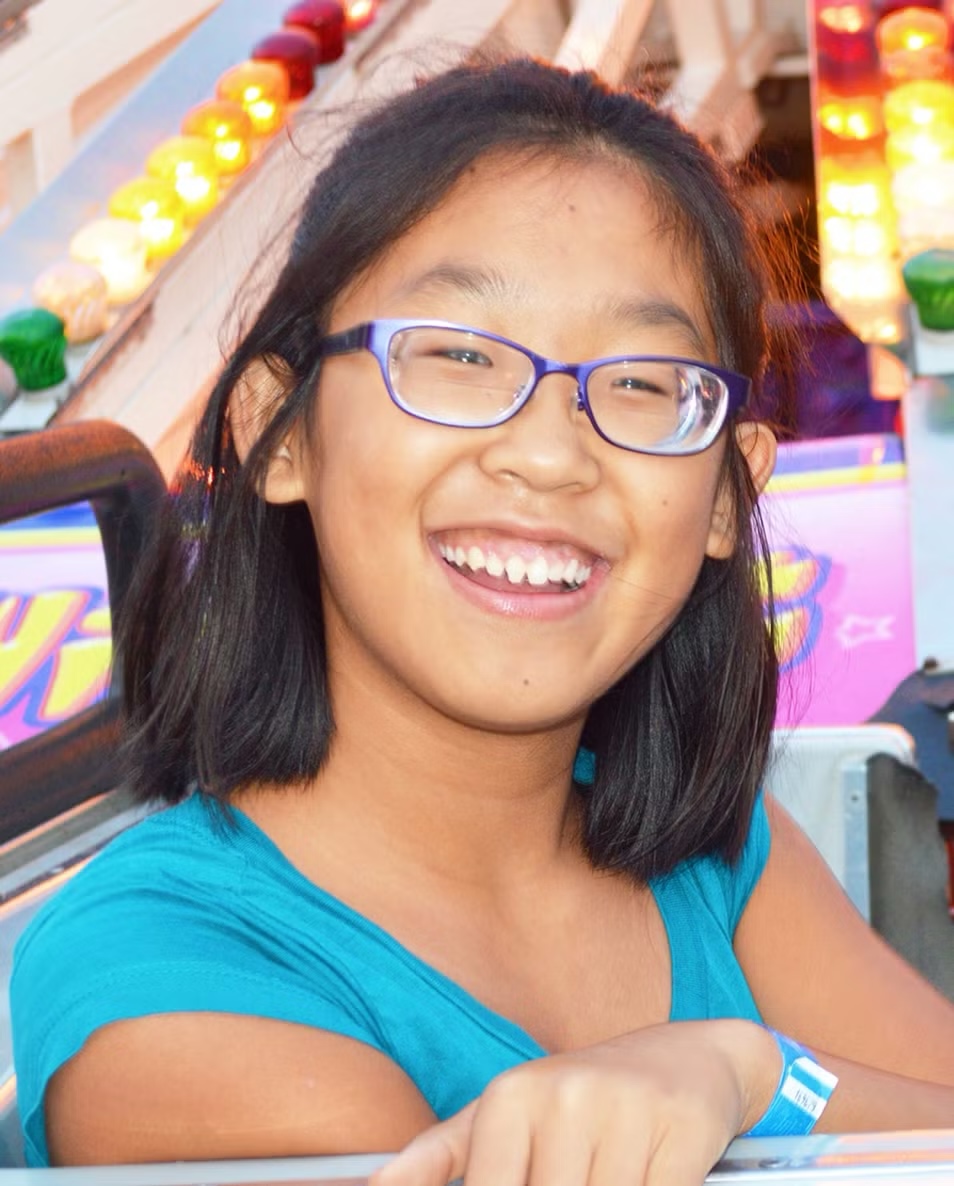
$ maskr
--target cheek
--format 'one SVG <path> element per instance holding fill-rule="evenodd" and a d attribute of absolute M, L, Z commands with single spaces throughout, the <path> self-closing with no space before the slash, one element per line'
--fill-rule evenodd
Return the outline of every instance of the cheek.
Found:
<path fill-rule="evenodd" d="M 704 551 L 713 520 L 721 469 L 721 458 L 705 454 L 686 457 L 647 457 L 649 463 L 622 497 L 629 510 L 633 531 L 640 536 L 643 545 L 673 559 Z"/>
<path fill-rule="evenodd" d="M 691 592 L 708 549 L 718 480 L 718 468 L 710 458 L 655 458 L 637 489 L 631 485 L 622 498 L 628 509 L 628 536 L 630 543 L 628 562 L 618 573 L 620 582 L 629 583 L 634 606 L 641 605 L 644 612 L 657 614 L 668 623 Z"/>

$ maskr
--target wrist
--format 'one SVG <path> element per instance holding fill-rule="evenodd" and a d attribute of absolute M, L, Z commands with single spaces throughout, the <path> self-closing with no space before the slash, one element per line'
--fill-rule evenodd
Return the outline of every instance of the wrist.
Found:
<path fill-rule="evenodd" d="M 838 1081 L 837 1076 L 820 1065 L 812 1052 L 791 1038 L 769 1029 L 767 1033 L 773 1038 L 782 1059 L 782 1069 L 778 1084 L 766 1111 L 755 1123 L 742 1130 L 742 1136 L 802 1136 L 811 1133 L 825 1109 Z"/>
<path fill-rule="evenodd" d="M 778 1088 L 784 1065 L 782 1054 L 772 1032 L 763 1025 L 743 1019 L 726 1019 L 718 1023 L 720 1044 L 735 1074 L 739 1103 L 738 1133 L 746 1132 L 756 1124 L 768 1109 Z"/>

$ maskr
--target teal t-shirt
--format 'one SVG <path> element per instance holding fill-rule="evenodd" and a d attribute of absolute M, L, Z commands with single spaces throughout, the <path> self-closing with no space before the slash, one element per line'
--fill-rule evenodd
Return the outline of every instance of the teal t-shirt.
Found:
<path fill-rule="evenodd" d="M 113 1021 L 164 1012 L 209 1011 L 256 1015 L 327 1029 L 365 1042 L 388 1055 L 409 1075 L 439 1118 L 450 1116 L 479 1094 L 491 1079 L 508 1068 L 546 1053 L 530 1036 L 412 954 L 380 928 L 307 880 L 248 817 L 236 810 L 233 830 L 203 795 L 199 794 L 135 826 L 119 837 L 63 887 L 33 921 L 17 945 L 10 991 L 18 1101 L 29 1165 L 48 1164 L 42 1099 L 50 1077 L 98 1028 Z M 766 862 L 770 840 L 764 805 L 759 799 L 742 859 L 731 868 L 715 856 L 690 860 L 651 886 L 668 934 L 672 974 L 671 1020 L 736 1016 L 759 1021 L 759 1015 L 731 945 L 736 925 Z"/>

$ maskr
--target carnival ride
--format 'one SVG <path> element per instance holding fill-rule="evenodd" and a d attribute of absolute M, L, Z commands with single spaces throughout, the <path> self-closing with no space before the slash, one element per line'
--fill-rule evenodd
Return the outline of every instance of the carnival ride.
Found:
<path fill-rule="evenodd" d="M 0 426 L 0 519 L 16 520 L 0 533 L 0 979 L 7 980 L 13 940 L 40 904 L 113 835 L 138 817 L 109 765 L 116 725 L 116 691 L 109 679 L 109 609 L 119 605 L 153 497 L 181 460 L 202 397 L 217 371 L 237 291 L 252 308 L 269 266 L 245 276 L 287 229 L 315 160 L 341 135 L 349 105 L 400 87 L 433 54 L 444 60 L 481 49 L 517 49 L 596 69 L 616 83 L 632 76 L 636 58 L 677 111 L 731 160 L 745 156 L 758 136 L 761 117 L 752 91 L 763 76 L 810 68 L 813 81 L 823 279 L 828 300 L 866 344 L 872 384 L 901 401 L 905 434 L 873 433 L 788 445 L 769 498 L 780 637 L 787 672 L 773 776 L 779 794 L 812 835 L 862 913 L 944 990 L 954 997 L 954 936 L 944 899 L 945 872 L 933 797 L 924 798 L 907 849 L 919 852 L 922 878 L 898 875 L 899 787 L 917 762 L 909 735 L 890 723 L 864 724 L 929 657 L 943 674 L 954 662 L 954 627 L 949 612 L 952 564 L 943 539 L 952 508 L 951 345 L 924 325 L 901 281 L 902 244 L 922 249 L 926 215 L 907 216 L 885 202 L 884 170 L 902 158 L 885 141 L 882 100 L 871 73 L 918 70 L 902 31 L 875 35 L 879 6 L 824 0 L 810 6 L 807 42 L 759 3 L 627 0 L 355 0 L 343 7 L 318 0 L 223 0 L 64 172 L 0 235 L 0 356 L 10 319 L 41 295 L 66 334 L 54 383 L 32 383 L 31 360 L 12 352 L 29 377 L 9 384 Z M 954 1181 L 954 1133 L 874 1140 L 839 1138 L 735 1145 L 712 1181 Z M 0 1002 L 0 1181 L 15 1186 L 44 1183 L 306 1181 L 366 1177 L 370 1161 L 346 1160 L 166 1167 L 88 1172 L 3 1169 L 20 1163 L 6 1001 Z M 230 117 L 211 124 L 248 166 L 215 173 L 190 215 L 183 194 L 161 208 L 184 168 L 194 196 L 207 153 L 187 152 L 213 95 Z M 97 260 L 107 286 L 87 290 L 61 262 L 79 238 L 75 255 Z M 107 213 L 125 223 L 118 239 L 82 249 L 82 231 Z M 245 101 L 274 103 L 274 119 L 249 135 Z M 940 820 L 954 829 L 954 781 L 941 781 Z M 913 26 L 936 68 L 939 25 Z M 295 9 L 312 36 L 275 41 Z M 163 186 L 129 188 L 138 169 Z M 329 33 L 323 22 L 336 7 L 346 23 Z M 69 333 L 77 309 L 88 324 Z"/>

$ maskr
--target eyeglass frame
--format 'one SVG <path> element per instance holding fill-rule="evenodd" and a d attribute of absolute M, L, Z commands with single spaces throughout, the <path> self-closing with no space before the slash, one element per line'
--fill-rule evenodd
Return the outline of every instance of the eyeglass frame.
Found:
<path fill-rule="evenodd" d="M 320 357 L 334 357 L 366 350 L 376 358 L 390 399 L 401 410 L 414 418 L 444 426 L 471 429 L 493 428 L 510 420 L 526 405 L 544 377 L 554 374 L 570 375 L 577 383 L 577 410 L 583 410 L 599 437 L 615 447 L 631 452 L 661 456 L 688 456 L 703 452 L 713 444 L 724 426 L 747 403 L 751 390 L 751 380 L 735 372 L 698 360 L 678 356 L 633 354 L 608 356 L 572 364 L 548 358 L 506 337 L 463 324 L 433 319 L 400 319 L 383 318 L 369 320 L 322 338 L 318 344 Z M 417 328 L 454 330 L 476 335 L 515 349 L 531 362 L 534 372 L 533 380 L 512 404 L 495 418 L 482 423 L 460 422 L 427 414 L 409 406 L 392 387 L 388 363 L 392 339 L 400 332 Z M 591 408 L 587 392 L 589 376 L 600 367 L 625 362 L 673 363 L 693 367 L 712 374 L 722 382 L 727 393 L 721 418 L 704 442 L 691 448 L 639 446 L 625 445 L 609 437 L 601 428 Z"/>

